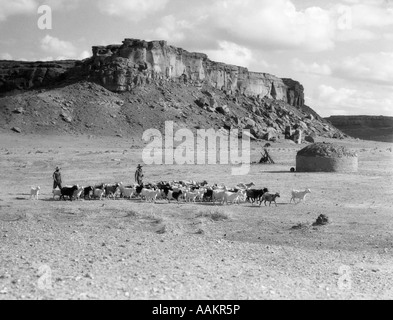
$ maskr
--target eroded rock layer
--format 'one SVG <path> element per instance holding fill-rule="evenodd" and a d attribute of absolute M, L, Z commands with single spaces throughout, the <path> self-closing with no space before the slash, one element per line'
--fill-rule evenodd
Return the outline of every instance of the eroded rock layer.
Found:
<path fill-rule="evenodd" d="M 261 98 L 268 98 L 285 102 L 296 107 L 304 107 L 304 88 L 299 82 L 289 79 L 281 79 L 271 74 L 251 72 L 246 68 L 212 61 L 204 53 L 192 53 L 177 47 L 170 46 L 164 41 L 154 41 L 150 42 L 134 39 L 125 39 L 122 45 L 94 46 L 92 57 L 83 61 L 24 62 L 8 61 L 0 61 L 0 92 L 6 92 L 16 89 L 23 90 L 55 84 L 56 82 L 68 79 L 85 80 L 91 80 L 99 83 L 107 89 L 116 92 L 125 92 L 152 82 L 174 80 L 198 86 L 206 84 L 230 94 L 236 93 Z"/>
<path fill-rule="evenodd" d="M 149 42 L 133 39 L 125 39 L 122 45 L 116 45 L 93 47 L 93 57 L 89 66 L 89 74 L 104 85 L 107 89 L 118 92 L 129 91 L 138 86 L 154 81 L 174 79 L 199 85 L 205 82 L 216 88 L 232 94 L 237 92 L 248 96 L 265 97 L 283 101 L 300 108 L 304 105 L 304 88 L 299 82 L 289 79 L 281 79 L 275 76 L 264 73 L 251 72 L 246 68 L 212 61 L 208 59 L 207 55 L 200 53 L 191 53 L 182 49 L 167 45 L 166 41 L 155 41 Z"/>

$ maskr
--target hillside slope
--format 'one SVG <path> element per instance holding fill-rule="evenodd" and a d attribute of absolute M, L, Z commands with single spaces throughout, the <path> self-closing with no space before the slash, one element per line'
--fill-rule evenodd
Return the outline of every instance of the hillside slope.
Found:
<path fill-rule="evenodd" d="M 252 97 L 228 95 L 219 90 L 208 87 L 202 89 L 189 85 L 170 83 L 159 85 L 152 84 L 136 88 L 131 92 L 114 93 L 97 84 L 88 82 L 79 82 L 61 87 L 27 91 L 5 96 L 0 98 L 0 127 L 7 131 L 17 127 L 22 133 L 58 134 L 118 135 L 125 137 L 140 137 L 145 130 L 152 128 L 164 131 L 165 121 L 175 121 L 175 127 L 214 129 L 250 129 L 255 138 L 268 140 L 283 138 L 287 126 L 302 128 L 306 135 L 342 138 L 344 135 L 320 117 L 315 118 L 305 111 L 294 107 L 284 102 L 266 98 L 259 100 Z"/>

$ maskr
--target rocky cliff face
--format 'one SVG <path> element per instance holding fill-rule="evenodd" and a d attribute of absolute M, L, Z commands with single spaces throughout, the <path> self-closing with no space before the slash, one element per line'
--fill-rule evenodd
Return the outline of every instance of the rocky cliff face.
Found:
<path fill-rule="evenodd" d="M 40 62 L 30 62 L 8 61 L 0 61 L 0 92 L 5 92 L 15 90 L 24 90 L 50 85 L 67 77 L 69 72 L 75 68 L 78 63 L 78 61 L 68 61 Z"/>
<path fill-rule="evenodd" d="M 151 82 L 165 80 L 175 80 L 196 85 L 207 83 L 213 87 L 231 94 L 237 93 L 261 98 L 265 97 L 286 102 L 293 106 L 300 107 L 304 106 L 304 87 L 299 83 L 290 79 L 281 79 L 270 74 L 251 72 L 245 68 L 212 61 L 204 54 L 198 53 L 191 53 L 180 48 L 170 46 L 164 41 L 155 41 L 149 42 L 133 39 L 126 39 L 122 45 L 114 45 L 103 47 L 93 47 L 93 57 L 88 67 L 89 75 L 108 89 L 117 92 L 131 91 L 135 87 Z"/>
<path fill-rule="evenodd" d="M 299 83 L 290 79 L 281 79 L 275 76 L 264 73 L 251 72 L 245 68 L 212 61 L 208 59 L 207 55 L 200 53 L 191 53 L 182 49 L 167 45 L 166 41 L 155 41 L 149 42 L 133 39 L 125 39 L 122 45 L 94 46 L 92 58 L 82 61 L 28 62 L 0 61 L 0 92 L 5 92 L 17 89 L 23 90 L 50 85 L 67 79 L 86 80 L 92 80 L 102 85 L 107 89 L 114 92 L 125 92 L 150 83 L 162 81 L 177 81 L 197 86 L 207 84 L 228 94 L 240 94 L 260 98 L 268 98 L 285 102 L 296 107 L 302 107 L 304 103 L 304 87 Z"/>
<path fill-rule="evenodd" d="M 186 128 L 205 128 L 250 130 L 253 139 L 273 141 L 284 138 L 299 140 L 301 135 L 306 142 L 313 142 L 316 137 L 343 139 L 345 135 L 304 104 L 304 88 L 300 83 L 291 79 L 281 79 L 270 74 L 251 72 L 245 68 L 212 61 L 203 53 L 192 53 L 169 45 L 164 41 L 149 42 L 127 38 L 122 45 L 94 46 L 92 57 L 83 61 L 27 62 L 0 61 L 0 127 L 28 133 L 88 132 L 92 134 L 134 136 L 149 128 L 161 129 L 165 121 L 171 120 Z"/>

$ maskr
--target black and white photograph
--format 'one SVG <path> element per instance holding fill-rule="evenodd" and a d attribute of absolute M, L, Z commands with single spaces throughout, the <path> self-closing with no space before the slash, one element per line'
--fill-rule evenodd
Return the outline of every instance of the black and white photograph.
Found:
<path fill-rule="evenodd" d="M 139 305 L 141 312 L 150 317 L 184 318 L 214 315 L 239 316 L 246 313 L 245 301 L 310 300 L 393 300 L 393 0 L 0 0 L 0 300 L 127 300 L 153 303 Z"/>

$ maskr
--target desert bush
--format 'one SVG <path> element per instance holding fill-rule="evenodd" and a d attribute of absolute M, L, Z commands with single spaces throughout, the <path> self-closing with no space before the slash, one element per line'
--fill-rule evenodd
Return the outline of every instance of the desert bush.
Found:
<path fill-rule="evenodd" d="M 217 210 L 212 210 L 205 212 L 200 212 L 197 214 L 197 218 L 206 218 L 210 219 L 214 221 L 218 221 L 229 220 L 229 215 L 220 211 L 216 209 Z"/>
<path fill-rule="evenodd" d="M 163 222 L 163 218 L 153 213 L 150 213 L 148 214 L 142 218 L 149 220 L 150 220 L 155 224 L 159 224 Z"/>
<path fill-rule="evenodd" d="M 168 226 L 164 225 L 163 226 L 155 232 L 158 234 L 163 234 L 167 233 L 167 227 Z"/>
<path fill-rule="evenodd" d="M 135 218 L 139 217 L 139 213 L 133 210 L 132 210 L 128 212 L 125 217 L 128 218 Z"/>

